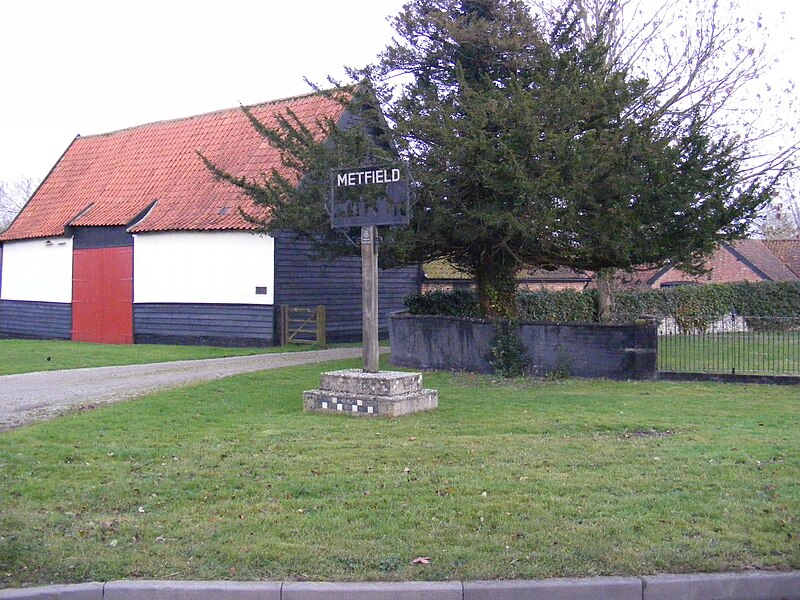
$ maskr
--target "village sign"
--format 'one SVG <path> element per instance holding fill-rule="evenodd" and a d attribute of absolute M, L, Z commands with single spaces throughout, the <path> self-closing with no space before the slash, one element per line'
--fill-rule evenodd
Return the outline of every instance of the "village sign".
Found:
<path fill-rule="evenodd" d="M 374 225 L 408 225 L 410 216 L 409 203 L 409 179 L 404 163 L 391 163 L 377 166 L 366 166 L 347 169 L 335 169 L 330 172 L 330 203 L 329 210 L 332 228 L 360 227 Z"/>
<path fill-rule="evenodd" d="M 330 176 L 329 212 L 332 228 L 361 227 L 360 241 L 362 264 L 363 347 L 364 371 L 368 373 L 377 373 L 379 356 L 378 339 L 378 267 L 377 226 L 382 225 L 408 225 L 410 216 L 409 189 L 407 171 L 403 163 L 391 163 L 382 165 L 363 166 L 347 169 L 332 169 Z"/>
<path fill-rule="evenodd" d="M 378 415 L 395 416 L 435 408 L 438 404 L 438 391 L 422 389 L 422 374 L 379 370 L 378 321 L 378 240 L 377 231 L 379 225 L 409 225 L 409 179 L 403 163 L 392 164 L 331 170 L 327 207 L 333 228 L 361 227 L 360 243 L 362 268 L 362 297 L 363 371 L 347 370 L 321 373 L 320 389 L 303 392 L 304 410 L 338 412 L 346 412 L 357 415 Z"/>

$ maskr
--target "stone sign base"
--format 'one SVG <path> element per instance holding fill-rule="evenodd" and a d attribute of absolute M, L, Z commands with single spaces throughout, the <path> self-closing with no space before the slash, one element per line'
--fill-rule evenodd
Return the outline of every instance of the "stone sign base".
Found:
<path fill-rule="evenodd" d="M 422 373 L 387 371 L 375 373 L 367 373 L 357 369 L 321 373 L 320 389 L 303 392 L 304 411 L 338 412 L 361 416 L 385 416 L 394 417 L 420 411 L 431 410 L 438 406 L 438 394 L 436 390 L 422 389 Z"/>

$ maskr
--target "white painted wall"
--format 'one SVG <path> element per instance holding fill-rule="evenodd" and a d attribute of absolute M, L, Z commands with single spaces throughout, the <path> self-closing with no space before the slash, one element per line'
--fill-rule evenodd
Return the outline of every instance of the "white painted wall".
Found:
<path fill-rule="evenodd" d="M 273 237 L 243 232 L 175 232 L 139 234 L 134 236 L 134 303 L 191 303 L 274 304 L 274 241 Z M 256 294 L 256 287 L 265 287 L 267 295 Z"/>
<path fill-rule="evenodd" d="M 2 273 L 2 281 L 0 285 L 0 298 L 5 300 L 36 301 L 70 303 L 72 299 L 72 255 L 73 245 L 71 237 L 56 237 L 52 238 L 4 242 Z"/>

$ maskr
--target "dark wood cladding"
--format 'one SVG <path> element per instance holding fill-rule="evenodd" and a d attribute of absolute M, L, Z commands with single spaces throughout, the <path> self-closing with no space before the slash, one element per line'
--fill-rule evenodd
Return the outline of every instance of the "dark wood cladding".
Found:
<path fill-rule="evenodd" d="M 124 226 L 113 227 L 111 226 L 96 226 L 92 227 L 69 227 L 67 232 L 73 234 L 73 249 L 89 249 L 133 246 L 133 236 L 127 232 Z"/>
<path fill-rule="evenodd" d="M 67 303 L 28 301 L 0 300 L 0 337 L 7 338 L 34 339 L 63 339 L 67 340 L 71 339 L 72 316 L 71 304 Z"/>
<path fill-rule="evenodd" d="M 324 304 L 327 312 L 327 338 L 329 342 L 360 341 L 362 324 L 361 287 L 361 256 L 319 260 L 314 254 L 309 243 L 290 234 L 280 233 L 275 236 L 275 305 L 286 304 L 297 307 L 311 307 Z M 379 270 L 379 327 L 383 336 L 388 332 L 388 314 L 404 309 L 403 299 L 408 295 L 419 291 L 420 285 L 419 270 L 416 266 L 390 270 Z"/>
<path fill-rule="evenodd" d="M 274 345 L 273 338 L 273 307 L 268 305 L 183 303 L 143 303 L 134 305 L 134 343 L 150 343 L 239 347 L 262 347 Z"/>

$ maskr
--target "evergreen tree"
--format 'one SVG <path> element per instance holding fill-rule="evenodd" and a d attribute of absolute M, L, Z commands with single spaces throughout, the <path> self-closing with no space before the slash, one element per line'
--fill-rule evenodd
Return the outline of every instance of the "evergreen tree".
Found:
<path fill-rule="evenodd" d="M 397 36 L 373 65 L 352 75 L 373 83 L 354 95 L 361 126 L 344 131 L 330 124 L 328 144 L 298 143 L 304 136 L 290 119 L 278 130 L 261 132 L 307 175 L 296 189 L 280 181 L 259 185 L 229 177 L 257 201 L 275 208 L 266 229 L 295 228 L 331 247 L 332 235 L 318 208 L 310 221 L 304 207 L 319 206 L 326 183 L 325 168 L 374 151 L 388 157 L 394 150 L 407 160 L 417 183 L 411 228 L 393 232 L 381 255 L 387 264 L 408 264 L 442 257 L 475 278 L 483 311 L 487 317 L 515 317 L 515 274 L 524 267 L 556 268 L 562 266 L 598 272 L 602 300 L 605 276 L 612 270 L 672 262 L 687 268 L 696 265 L 722 241 L 744 236 L 748 223 L 772 194 L 774 179 L 744 180 L 740 175 L 743 157 L 736 144 L 717 129 L 711 130 L 701 114 L 673 117 L 662 112 L 646 79 L 633 79 L 609 58 L 602 28 L 587 36 L 572 2 L 567 3 L 556 25 L 547 33 L 520 0 L 411 0 L 393 21 Z M 384 108 L 381 115 L 369 98 L 376 98 Z"/>

